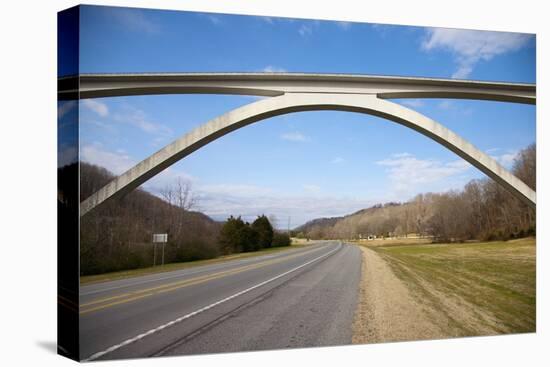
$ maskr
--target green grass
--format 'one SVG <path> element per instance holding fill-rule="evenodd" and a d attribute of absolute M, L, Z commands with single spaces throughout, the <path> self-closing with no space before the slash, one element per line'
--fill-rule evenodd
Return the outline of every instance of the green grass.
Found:
<path fill-rule="evenodd" d="M 279 247 L 263 249 L 255 252 L 250 252 L 221 256 L 213 259 L 176 263 L 165 264 L 164 266 L 157 265 L 159 266 L 113 272 L 94 275 L 80 276 L 80 284 L 82 285 L 136 277 L 146 275 L 173 271 L 185 269 L 202 265 L 206 265 L 220 263 L 236 259 L 248 258 L 258 256 L 300 248 L 304 248 L 304 245 L 293 245 L 288 247 Z"/>
<path fill-rule="evenodd" d="M 460 322 L 460 317 L 446 307 L 445 298 L 452 299 L 468 307 L 468 312 L 481 315 L 477 321 L 492 329 L 497 333 L 518 333 L 535 331 L 536 321 L 536 250 L 534 237 L 518 240 L 502 242 L 486 242 L 459 244 L 411 244 L 401 245 L 393 243 L 389 246 L 374 246 L 364 245 L 375 251 L 387 261 L 396 275 L 405 282 L 419 300 L 447 314 L 449 326 L 455 330 L 457 335 L 473 335 L 474 331 L 471 326 Z"/>

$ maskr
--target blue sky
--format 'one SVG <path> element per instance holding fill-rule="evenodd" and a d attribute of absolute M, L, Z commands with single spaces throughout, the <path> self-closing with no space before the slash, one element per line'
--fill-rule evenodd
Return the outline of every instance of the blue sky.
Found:
<path fill-rule="evenodd" d="M 415 76 L 523 82 L 535 82 L 535 37 L 524 34 L 290 19 L 85 6 L 81 10 L 80 72 L 188 72 L 266 71 L 347 73 Z M 241 215 L 249 220 L 260 214 L 276 215 L 280 227 L 286 227 L 289 216 L 293 227 L 316 217 L 343 215 L 379 202 L 408 200 L 418 193 L 462 188 L 467 181 L 485 176 L 455 155 L 431 140 L 400 125 L 370 116 L 349 113 L 324 111 L 292 114 L 269 119 L 227 135 L 182 160 L 144 185 L 145 189 L 155 193 L 179 178 L 189 181 L 197 198 L 197 209 L 221 220 L 230 215 Z M 119 174 L 193 128 L 231 109 L 256 101 L 256 96 L 165 95 L 93 99 L 80 101 L 80 155 L 82 160 L 103 166 Z M 427 99 L 423 100 L 395 100 L 438 121 L 509 167 L 518 151 L 535 141 L 535 107 L 510 103 Z M 59 117 L 70 116 L 71 105 L 59 105 Z"/>

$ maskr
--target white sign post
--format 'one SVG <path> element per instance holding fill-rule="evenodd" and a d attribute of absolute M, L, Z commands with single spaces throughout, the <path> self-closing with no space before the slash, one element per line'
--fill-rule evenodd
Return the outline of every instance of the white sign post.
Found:
<path fill-rule="evenodd" d="M 162 249 L 162 265 L 164 265 L 164 251 L 165 245 L 167 241 L 167 234 L 165 233 L 163 234 L 153 234 L 154 254 L 154 262 L 153 266 L 157 265 L 156 264 L 156 245 L 157 243 L 161 243 L 163 244 Z"/>

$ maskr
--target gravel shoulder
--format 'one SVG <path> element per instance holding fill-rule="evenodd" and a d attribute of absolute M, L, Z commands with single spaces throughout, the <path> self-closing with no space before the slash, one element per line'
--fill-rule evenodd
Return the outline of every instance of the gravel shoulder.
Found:
<path fill-rule="evenodd" d="M 363 256 L 362 269 L 362 277 L 358 302 L 353 327 L 353 334 L 352 343 L 357 344 L 412 340 L 441 338 L 446 336 L 441 331 L 429 318 L 422 305 L 417 302 L 403 283 L 394 274 L 388 264 L 375 252 L 365 247 L 360 247 Z"/>

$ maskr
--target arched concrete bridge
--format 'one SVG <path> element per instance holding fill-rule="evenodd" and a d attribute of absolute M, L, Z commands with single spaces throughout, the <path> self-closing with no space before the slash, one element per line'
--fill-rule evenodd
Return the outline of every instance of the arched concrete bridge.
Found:
<path fill-rule="evenodd" d="M 176 162 L 214 140 L 228 133 L 263 119 L 294 112 L 328 110 L 356 112 L 382 117 L 418 131 L 449 149 L 482 171 L 531 207 L 536 207 L 536 193 L 492 158 L 437 122 L 413 110 L 386 100 L 394 98 L 451 98 L 488 100 L 532 104 L 536 104 L 536 88 L 534 84 L 503 83 L 421 78 L 370 76 L 365 75 L 269 73 L 187 73 L 163 74 L 87 74 L 58 80 L 58 98 L 67 99 L 156 94 L 232 94 L 265 96 L 269 97 L 228 112 L 194 129 L 136 165 L 81 202 L 80 216 L 101 205 L 134 189 Z"/>

